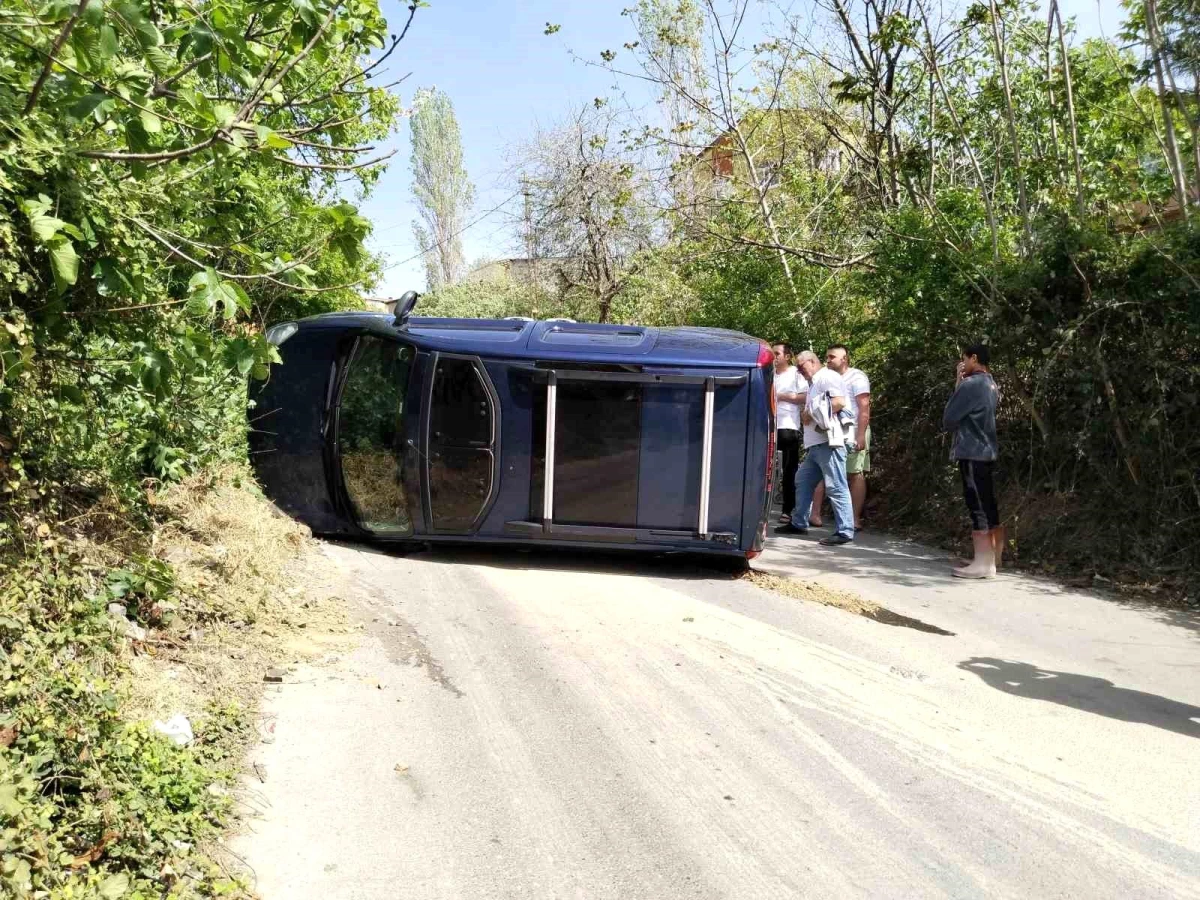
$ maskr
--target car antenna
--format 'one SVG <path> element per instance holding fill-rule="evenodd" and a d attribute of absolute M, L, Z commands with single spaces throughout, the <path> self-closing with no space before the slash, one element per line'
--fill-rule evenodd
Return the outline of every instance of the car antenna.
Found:
<path fill-rule="evenodd" d="M 416 305 L 421 295 L 417 292 L 411 290 L 404 293 L 398 300 L 395 307 L 395 317 L 393 323 L 393 327 L 400 328 L 406 327 L 408 319 Z"/>

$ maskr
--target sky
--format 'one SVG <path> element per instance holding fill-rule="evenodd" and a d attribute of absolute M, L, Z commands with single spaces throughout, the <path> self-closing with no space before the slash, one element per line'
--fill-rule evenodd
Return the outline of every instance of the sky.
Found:
<path fill-rule="evenodd" d="M 521 203 L 507 174 L 513 149 L 533 134 L 538 126 L 551 126 L 580 104 L 612 93 L 614 76 L 581 60 L 598 61 L 602 49 L 617 50 L 633 38 L 631 21 L 620 12 L 636 0 L 528 0 L 506 5 L 489 0 L 430 0 L 430 6 L 419 9 L 408 34 L 388 63 L 389 81 L 408 75 L 394 90 L 407 108 L 417 88 L 436 87 L 447 93 L 453 103 L 462 135 L 465 167 L 476 188 L 476 200 L 463 239 L 467 262 L 521 255 L 514 243 L 514 224 Z M 367 246 L 385 257 L 387 268 L 375 296 L 396 297 L 408 289 L 423 290 L 425 280 L 411 225 L 417 214 L 410 189 L 408 124 L 404 121 L 386 148 L 398 150 L 371 196 L 360 207 L 376 226 Z M 1065 15 L 1075 17 L 1079 36 L 1114 35 L 1122 19 L 1118 0 L 1059 0 Z M 393 32 L 399 32 L 408 15 L 406 2 L 380 0 Z M 635 106 L 650 101 L 646 90 L 626 81 L 622 86 Z M 562 26 L 552 37 L 543 34 L 548 22 Z"/>

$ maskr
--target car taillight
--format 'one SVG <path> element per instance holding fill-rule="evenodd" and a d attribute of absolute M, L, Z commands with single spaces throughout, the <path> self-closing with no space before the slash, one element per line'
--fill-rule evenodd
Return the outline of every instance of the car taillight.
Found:
<path fill-rule="evenodd" d="M 774 462 L 776 439 L 775 423 L 777 415 L 776 397 L 773 387 L 773 376 L 774 354 L 772 348 L 764 343 L 760 348 L 758 356 L 758 365 L 763 369 L 764 379 L 770 382 L 768 386 L 768 404 L 769 408 L 766 482 L 767 496 L 771 496 L 773 485 Z"/>

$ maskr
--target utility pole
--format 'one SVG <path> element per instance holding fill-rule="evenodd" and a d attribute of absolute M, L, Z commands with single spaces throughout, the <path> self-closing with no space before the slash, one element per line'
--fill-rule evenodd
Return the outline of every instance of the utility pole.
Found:
<path fill-rule="evenodd" d="M 532 216 L 532 199 L 527 175 L 521 175 L 521 181 L 523 200 L 523 227 L 526 258 L 531 261 L 535 258 L 535 243 Z"/>

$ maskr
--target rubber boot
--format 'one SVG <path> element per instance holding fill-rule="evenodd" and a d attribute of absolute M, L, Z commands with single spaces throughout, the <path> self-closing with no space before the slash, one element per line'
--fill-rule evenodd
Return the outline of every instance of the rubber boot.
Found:
<path fill-rule="evenodd" d="M 1002 564 L 1002 559 L 1006 543 L 1006 528 L 1002 525 L 993 528 L 989 532 L 990 538 L 994 551 L 995 566 L 998 570 Z"/>
<path fill-rule="evenodd" d="M 982 579 L 994 577 L 996 573 L 995 560 L 995 554 L 990 531 L 973 531 L 972 536 L 974 548 L 974 558 L 969 566 L 952 570 L 952 575 L 959 578 Z"/>

